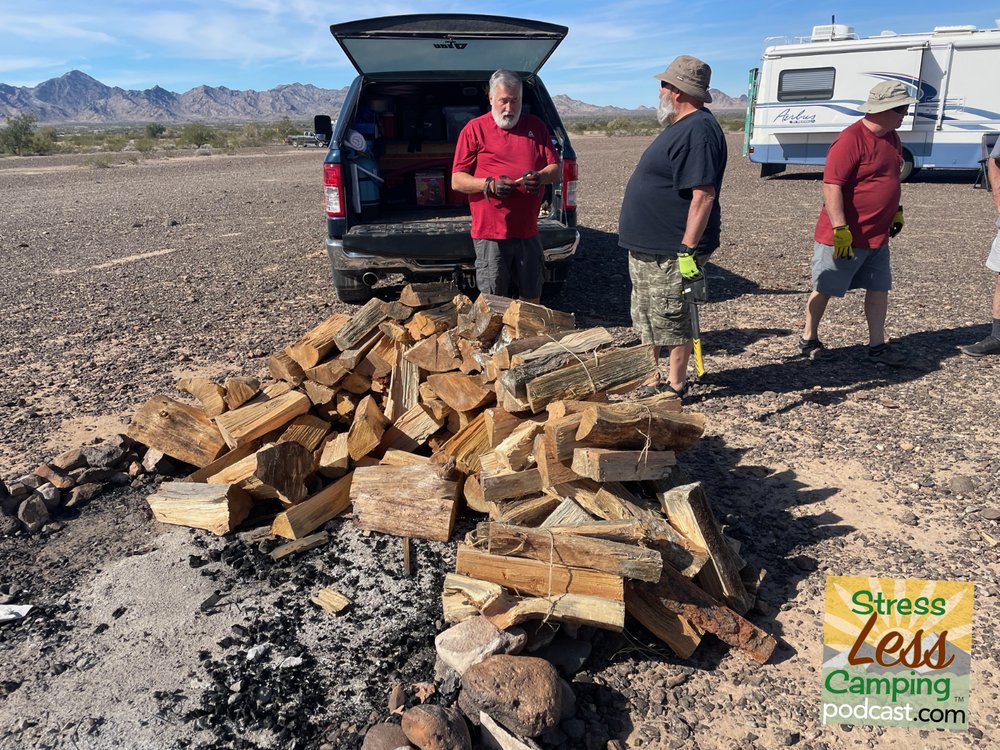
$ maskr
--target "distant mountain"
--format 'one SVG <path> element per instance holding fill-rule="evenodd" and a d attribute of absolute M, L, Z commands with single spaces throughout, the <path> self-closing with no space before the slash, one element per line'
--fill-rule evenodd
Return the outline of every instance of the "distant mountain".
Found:
<path fill-rule="evenodd" d="M 42 123 L 74 122 L 85 123 L 163 122 L 277 120 L 283 117 L 310 120 L 316 114 L 336 115 L 349 89 L 323 89 L 312 85 L 288 84 L 264 91 L 231 89 L 224 87 L 199 86 L 180 95 L 157 86 L 141 91 L 110 87 L 80 71 L 73 70 L 57 78 L 48 80 L 34 87 L 15 87 L 0 83 L 0 120 L 32 111 Z M 555 95 L 553 100 L 562 118 L 578 118 L 653 115 L 656 111 L 651 106 L 634 109 L 589 104 L 563 95 Z M 735 99 L 715 89 L 711 89 L 714 110 L 746 108 L 746 95 Z"/>

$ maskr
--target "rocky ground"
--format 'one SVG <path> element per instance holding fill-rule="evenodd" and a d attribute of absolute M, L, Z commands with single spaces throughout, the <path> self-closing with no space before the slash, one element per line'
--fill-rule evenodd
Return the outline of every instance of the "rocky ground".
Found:
<path fill-rule="evenodd" d="M 708 373 L 695 387 L 692 407 L 710 415 L 707 437 L 681 459 L 685 470 L 702 481 L 745 558 L 768 571 L 752 619 L 780 640 L 773 661 L 761 667 L 707 638 L 691 660 L 679 660 L 634 622 L 623 636 L 583 631 L 562 649 L 590 654 L 574 680 L 577 714 L 546 739 L 547 746 L 602 748 L 613 738 L 630 747 L 723 748 L 990 747 L 1000 711 L 997 637 L 1000 440 L 996 391 L 1000 360 L 965 359 L 954 347 L 985 335 L 993 278 L 982 266 L 992 233 L 992 207 L 969 174 L 923 173 L 902 189 L 908 224 L 893 246 L 895 282 L 888 325 L 895 344 L 911 355 L 911 365 L 891 372 L 865 362 L 862 301 L 857 294 L 832 304 L 821 334 L 834 355 L 821 363 L 791 358 L 807 293 L 812 226 L 820 204 L 818 173 L 803 170 L 761 181 L 734 139 L 723 196 L 724 235 L 709 275 L 713 302 L 702 311 Z M 217 538 L 152 522 L 145 501 L 151 485 L 142 480 L 64 512 L 39 535 L 0 538 L 0 601 L 36 606 L 26 620 L 0 627 L 0 748 L 355 747 L 370 722 L 383 719 L 392 683 L 402 683 L 412 704 L 418 683 L 432 679 L 433 637 L 440 628 L 439 582 L 452 563 L 453 546 L 417 542 L 414 577 L 401 577 L 399 540 L 358 532 L 348 520 L 331 522 L 332 544 L 299 559 L 270 564 L 268 543 Z M 323 245 L 319 152 L 278 148 L 228 155 L 177 157 L 94 169 L 78 157 L 0 159 L 0 273 L 6 290 L 0 310 L 1 479 L 12 480 L 59 452 L 121 431 L 136 405 L 186 375 L 263 375 L 265 357 L 343 306 L 334 299 Z M 969 580 L 977 583 L 969 733 L 948 733 L 819 724 L 824 579 L 827 574 Z M 555 305 L 576 312 L 579 326 L 606 325 L 628 341 L 628 270 L 614 238 L 623 186 L 649 138 L 580 137 L 582 247 L 569 286 Z M 347 616 L 331 618 L 305 602 L 309 589 L 334 582 L 357 603 Z"/>

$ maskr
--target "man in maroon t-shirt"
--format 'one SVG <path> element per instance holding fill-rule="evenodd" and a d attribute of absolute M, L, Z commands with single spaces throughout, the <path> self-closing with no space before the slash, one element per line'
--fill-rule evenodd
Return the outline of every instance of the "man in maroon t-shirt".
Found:
<path fill-rule="evenodd" d="M 541 204 L 541 188 L 558 180 L 559 166 L 548 130 L 542 120 L 530 114 L 522 114 L 522 83 L 517 74 L 507 70 L 497 70 L 490 79 L 489 99 L 492 112 L 469 121 L 459 135 L 453 164 L 452 189 L 469 195 L 473 237 L 476 253 L 476 280 L 480 292 L 508 296 L 514 280 L 521 299 L 537 303 L 541 295 L 544 265 L 543 249 L 538 235 L 537 220 Z"/>
<path fill-rule="evenodd" d="M 876 85 L 860 109 L 866 117 L 843 130 L 828 150 L 823 180 L 824 205 L 815 227 L 812 266 L 813 291 L 806 304 L 804 333 L 798 347 L 803 357 L 816 358 L 825 355 L 824 346 L 818 338 L 818 328 L 831 296 L 843 297 L 849 289 L 862 288 L 866 290 L 864 307 L 869 331 L 869 360 L 894 367 L 905 364 L 905 355 L 886 344 L 885 325 L 891 277 L 888 240 L 903 228 L 900 179 L 902 148 L 896 130 L 902 123 L 910 104 L 916 101 L 902 82 L 886 81 Z"/>

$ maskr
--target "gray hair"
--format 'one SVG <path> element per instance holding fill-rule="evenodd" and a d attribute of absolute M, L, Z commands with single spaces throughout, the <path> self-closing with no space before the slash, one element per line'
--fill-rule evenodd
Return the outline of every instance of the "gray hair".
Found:
<path fill-rule="evenodd" d="M 491 77 L 489 83 L 489 95 L 492 96 L 497 86 L 502 86 L 509 90 L 515 90 L 520 94 L 522 91 L 522 82 L 519 76 L 512 71 L 504 69 L 498 69 Z"/>

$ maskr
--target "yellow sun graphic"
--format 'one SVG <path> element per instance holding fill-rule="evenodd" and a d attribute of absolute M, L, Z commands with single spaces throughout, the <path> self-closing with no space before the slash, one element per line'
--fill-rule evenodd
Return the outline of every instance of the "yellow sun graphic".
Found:
<path fill-rule="evenodd" d="M 890 631 L 898 633 L 908 642 L 919 630 L 923 630 L 923 640 L 928 646 L 941 632 L 946 631 L 949 646 L 971 653 L 973 598 L 974 583 L 969 582 L 833 576 L 827 578 L 824 641 L 827 646 L 839 650 L 850 650 L 874 612 L 879 615 L 865 641 L 873 647 Z"/>

